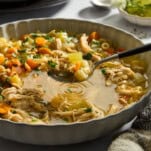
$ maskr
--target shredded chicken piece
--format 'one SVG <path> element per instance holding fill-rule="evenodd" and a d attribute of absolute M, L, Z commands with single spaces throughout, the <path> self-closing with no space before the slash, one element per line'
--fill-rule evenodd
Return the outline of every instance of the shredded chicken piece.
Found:
<path fill-rule="evenodd" d="M 74 49 L 73 49 L 70 47 L 66 46 L 65 49 L 66 52 L 73 53 L 78 51 Z"/>
<path fill-rule="evenodd" d="M 11 111 L 8 112 L 8 114 L 3 115 L 3 118 L 8 119 L 15 122 L 23 122 L 33 124 L 46 124 L 47 122 L 46 120 L 45 122 L 46 118 L 44 115 L 44 119 L 39 119 L 35 117 L 32 116 L 25 111 L 24 110 L 12 108 Z"/>
<path fill-rule="evenodd" d="M 107 115 L 113 114 L 116 113 L 118 113 L 116 112 L 120 110 L 119 106 L 114 104 L 110 104 L 108 109 L 106 113 L 107 113 Z"/>
<path fill-rule="evenodd" d="M 95 54 L 92 55 L 92 60 L 97 61 L 101 60 L 101 57 Z"/>
<path fill-rule="evenodd" d="M 40 98 L 44 95 L 43 91 L 40 89 L 32 88 L 34 89 L 30 88 L 32 89 L 23 88 L 22 90 L 21 88 L 21 92 L 23 95 L 27 95 L 32 96 L 30 95 L 36 96 Z"/>
<path fill-rule="evenodd" d="M 119 100 L 120 103 L 125 106 L 128 105 L 128 104 L 127 100 L 122 97 L 120 97 Z"/>
<path fill-rule="evenodd" d="M 106 67 L 106 74 L 107 74 L 109 75 L 107 81 L 105 82 L 111 81 L 115 83 L 122 82 L 120 81 L 126 80 L 130 78 L 134 78 L 135 76 L 135 72 L 128 67 L 126 67 L 120 64 L 121 63 L 113 62 L 107 62 L 106 64 L 110 67 Z"/>
<path fill-rule="evenodd" d="M 10 87 L 12 88 L 7 88 L 2 91 L 2 95 L 4 96 L 6 102 L 9 102 L 12 107 L 25 110 L 28 111 L 41 112 L 45 112 L 46 110 L 45 104 L 41 101 L 43 101 L 42 97 L 44 93 L 39 89 L 18 89 L 14 87 Z"/>
<path fill-rule="evenodd" d="M 89 38 L 85 35 L 87 34 L 83 34 L 80 38 L 80 46 L 83 53 L 87 53 L 91 51 L 93 51 L 89 45 L 88 44 L 87 38 Z"/>
<path fill-rule="evenodd" d="M 30 117 L 31 118 L 29 114 L 26 112 L 22 110 L 18 109 L 12 109 L 12 111 L 9 111 L 7 115 L 6 113 L 3 117 L 7 119 L 10 119 L 11 121 L 18 122 L 27 122 L 31 121 Z"/>
<path fill-rule="evenodd" d="M 15 87 L 11 87 L 11 88 L 4 89 L 1 94 L 5 97 L 6 100 L 12 100 L 14 98 L 14 94 L 18 93 L 17 92 L 17 89 Z"/>
<path fill-rule="evenodd" d="M 55 41 L 56 48 L 57 50 L 61 50 L 62 48 L 62 41 L 58 38 L 56 38 Z"/>
<path fill-rule="evenodd" d="M 142 92 L 142 87 L 140 86 L 131 87 L 125 84 L 121 84 L 123 85 L 117 86 L 116 91 L 123 95 L 137 95 L 138 96 L 143 94 L 144 92 L 143 90 Z"/>
<path fill-rule="evenodd" d="M 61 50 L 56 50 L 52 52 L 52 56 L 56 58 L 65 57 L 67 57 L 67 53 Z"/>

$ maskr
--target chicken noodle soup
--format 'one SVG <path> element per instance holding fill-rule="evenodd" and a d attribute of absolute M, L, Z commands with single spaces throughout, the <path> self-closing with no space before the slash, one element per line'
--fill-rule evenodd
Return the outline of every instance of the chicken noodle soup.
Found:
<path fill-rule="evenodd" d="M 116 60 L 103 63 L 99 68 L 95 70 L 94 75 L 85 81 L 91 72 L 91 65 L 97 61 L 110 55 L 123 51 L 123 48 L 119 48 L 116 44 L 109 40 L 104 38 L 104 37 L 101 33 L 93 32 L 89 34 L 84 33 L 73 35 L 71 35 L 65 31 L 57 31 L 53 30 L 48 33 L 43 33 L 39 32 L 35 33 L 31 33 L 24 35 L 19 40 L 8 40 L 2 37 L 0 39 L 0 117 L 6 119 L 17 122 L 21 122 L 33 124 L 54 124 L 57 122 L 80 122 L 98 118 L 102 118 L 108 115 L 116 113 L 139 100 L 147 91 L 148 83 L 147 77 L 145 73 L 146 71 L 146 63 L 137 56 L 127 58 L 122 60 Z M 73 77 L 76 81 L 66 83 L 55 80 L 48 74 L 54 72 L 68 76 Z"/>

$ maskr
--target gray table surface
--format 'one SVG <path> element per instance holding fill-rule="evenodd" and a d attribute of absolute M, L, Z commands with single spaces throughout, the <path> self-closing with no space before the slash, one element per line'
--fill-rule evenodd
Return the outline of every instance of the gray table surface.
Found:
<path fill-rule="evenodd" d="M 138 37 L 145 43 L 146 43 L 150 42 L 151 38 L 151 27 L 141 27 L 130 23 L 123 19 L 120 15 L 116 9 L 106 10 L 99 8 L 94 7 L 91 5 L 90 0 L 69 0 L 67 3 L 53 7 L 51 7 L 43 8 L 32 11 L 33 10 L 24 11 L 20 12 L 18 11 L 11 13 L 5 11 L 2 13 L 0 13 L 0 24 L 6 23 L 12 21 L 23 19 L 44 17 L 57 18 L 71 18 L 84 20 L 88 20 L 96 22 L 101 23 L 112 25 L 123 29 L 130 32 Z M 95 140 L 88 142 L 77 144 L 65 146 L 38 146 L 27 144 L 23 144 L 1 138 L 0 139 L 0 151 L 48 151 L 52 150 L 55 151 L 86 151 L 84 150 L 91 151 L 106 151 L 108 147 L 108 146 L 114 138 L 116 136 L 121 132 L 130 128 L 131 123 L 128 123 L 120 129 L 115 132 L 112 133 L 114 134 L 109 134 L 103 138 L 99 138 Z"/>

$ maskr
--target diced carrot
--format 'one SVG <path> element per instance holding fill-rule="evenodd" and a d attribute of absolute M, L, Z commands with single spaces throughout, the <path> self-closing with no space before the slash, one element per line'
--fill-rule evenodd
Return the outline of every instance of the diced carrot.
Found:
<path fill-rule="evenodd" d="M 8 47 L 7 53 L 10 53 L 8 54 L 13 53 L 17 52 L 17 49 L 13 47 L 9 48 Z"/>
<path fill-rule="evenodd" d="M 75 72 L 79 70 L 82 64 L 81 62 L 77 62 L 74 67 L 73 69 L 74 71 Z"/>
<path fill-rule="evenodd" d="M 13 57 L 13 54 L 17 52 L 17 49 L 13 47 L 9 48 L 8 49 L 6 53 L 5 56 L 6 57 L 9 59 Z"/>
<path fill-rule="evenodd" d="M 44 46 L 46 44 L 47 40 L 45 38 L 41 37 L 37 37 L 35 40 L 35 44 L 40 47 Z"/>
<path fill-rule="evenodd" d="M 16 66 L 21 66 L 21 63 L 19 59 L 15 58 L 14 58 L 11 60 L 13 65 Z"/>
<path fill-rule="evenodd" d="M 51 50 L 50 49 L 45 47 L 42 47 L 38 49 L 38 52 L 42 54 L 51 54 Z"/>
<path fill-rule="evenodd" d="M 11 107 L 6 104 L 2 103 L 0 103 L 0 114 L 7 114 L 8 112 L 11 108 Z"/>
<path fill-rule="evenodd" d="M 0 54 L 0 65 L 4 63 L 5 59 L 5 57 L 1 52 Z"/>
<path fill-rule="evenodd" d="M 6 66 L 10 68 L 12 68 L 13 64 L 12 64 L 11 60 L 10 60 L 6 62 Z"/>
<path fill-rule="evenodd" d="M 117 52 L 121 52 L 125 50 L 124 48 L 119 48 L 118 47 Z"/>
<path fill-rule="evenodd" d="M 112 48 L 110 48 L 104 51 L 108 52 L 108 54 L 112 55 L 114 53 L 114 49 Z"/>
<path fill-rule="evenodd" d="M 21 66 L 21 61 L 20 63 L 19 59 L 15 58 L 12 59 L 7 61 L 6 63 L 7 67 L 12 68 L 12 66 Z"/>
<path fill-rule="evenodd" d="M 12 53 L 6 53 L 5 56 L 6 58 L 11 59 L 13 57 Z"/>
<path fill-rule="evenodd" d="M 32 69 L 34 69 L 38 67 L 39 66 L 39 62 L 38 64 L 37 61 L 33 59 L 29 59 L 28 58 L 27 63 L 31 68 Z"/>
<path fill-rule="evenodd" d="M 100 34 L 97 32 L 92 32 L 89 36 L 88 38 L 88 42 L 91 42 L 93 39 L 98 40 L 100 38 Z"/>

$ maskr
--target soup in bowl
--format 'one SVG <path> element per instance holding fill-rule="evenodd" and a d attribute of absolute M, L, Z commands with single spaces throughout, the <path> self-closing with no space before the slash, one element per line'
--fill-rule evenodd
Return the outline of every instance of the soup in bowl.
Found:
<path fill-rule="evenodd" d="M 123 59 L 110 61 L 102 64 L 97 68 L 91 77 L 87 79 L 91 71 L 91 65 L 101 59 L 119 52 L 138 46 L 142 44 L 137 38 L 121 30 L 108 26 L 100 24 L 83 21 L 58 19 L 35 19 L 6 24 L 1 26 L 0 50 L 1 90 L 0 115 L 3 130 L 0 136 L 22 142 L 35 144 L 54 145 L 75 143 L 93 139 L 99 136 L 102 136 L 121 126 L 132 119 L 138 113 L 140 109 L 144 107 L 148 101 L 150 86 L 149 76 L 150 68 L 148 63 L 150 53 L 146 53 Z M 73 81 L 58 81 L 51 76 L 51 73 L 56 73 L 73 79 Z M 41 140 L 36 136 L 42 136 L 46 139 Z M 15 133 L 9 133 L 12 126 Z M 20 136 L 19 131 L 25 134 Z M 70 139 L 74 132 L 75 137 Z M 90 127 L 93 131 L 88 131 Z M 25 133 L 29 131 L 32 133 Z"/>

